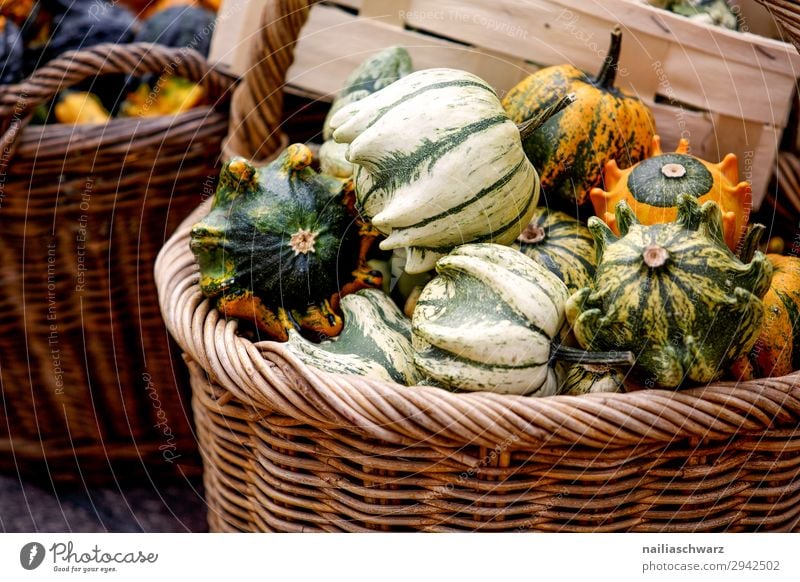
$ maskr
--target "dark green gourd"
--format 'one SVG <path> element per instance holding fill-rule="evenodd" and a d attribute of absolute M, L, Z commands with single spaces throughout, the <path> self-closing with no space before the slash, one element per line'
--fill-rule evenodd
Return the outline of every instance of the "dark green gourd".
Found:
<path fill-rule="evenodd" d="M 261 304 L 278 313 L 282 328 L 304 327 L 302 321 L 282 321 L 281 309 L 289 320 L 300 320 L 308 306 L 323 305 L 322 324 L 331 311 L 329 303 L 349 278 L 357 260 L 357 231 L 341 200 L 342 182 L 317 173 L 310 167 L 312 152 L 303 144 L 293 144 L 267 167 L 257 169 L 242 159 L 234 159 L 223 168 L 211 212 L 192 229 L 191 247 L 198 260 L 201 272 L 200 287 L 210 297 L 224 295 L 255 302 L 256 319 Z M 335 316 L 337 321 L 316 331 L 335 336 L 341 328 L 341 319 Z M 261 328 L 272 334 L 271 321 L 261 321 Z M 278 339 L 286 339 L 285 333 L 277 333 Z"/>

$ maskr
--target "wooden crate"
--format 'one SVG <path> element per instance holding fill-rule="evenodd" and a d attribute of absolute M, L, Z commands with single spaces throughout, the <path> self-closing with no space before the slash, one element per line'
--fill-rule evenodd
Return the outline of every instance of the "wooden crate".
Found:
<path fill-rule="evenodd" d="M 776 154 L 800 72 L 800 57 L 792 45 L 744 32 L 736 32 L 693 22 L 685 18 L 629 0 L 338 0 L 315 5 L 301 36 L 287 81 L 290 87 L 331 100 L 350 71 L 371 54 L 394 43 L 409 49 L 417 69 L 442 66 L 466 69 L 488 80 L 502 95 L 526 75 L 543 66 L 569 62 L 586 71 L 598 71 L 605 55 L 609 31 L 620 22 L 625 34 L 617 85 L 635 94 L 652 106 L 665 149 L 674 147 L 682 136 L 691 140 L 692 153 L 715 162 L 730 151 L 738 154 L 741 176 L 753 184 L 754 206 L 760 205 L 777 162 Z M 236 73 L 242 71 L 248 37 L 255 32 L 262 3 L 249 0 L 225 0 L 212 49 L 212 59 L 230 65 Z"/>

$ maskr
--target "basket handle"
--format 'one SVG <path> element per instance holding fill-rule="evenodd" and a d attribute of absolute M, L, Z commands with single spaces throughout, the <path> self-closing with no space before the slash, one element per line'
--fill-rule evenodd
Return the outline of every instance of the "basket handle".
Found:
<path fill-rule="evenodd" d="M 310 8 L 317 0 L 268 0 L 261 15 L 260 33 L 256 35 L 250 49 L 247 69 L 233 95 L 229 125 L 229 134 L 222 151 L 226 157 L 241 156 L 253 160 L 256 165 L 262 165 L 269 161 L 288 144 L 288 139 L 281 129 L 283 110 L 283 88 L 285 84 L 286 74 L 294 59 L 294 51 L 300 30 L 307 20 Z"/>
<path fill-rule="evenodd" d="M 780 22 L 783 28 L 789 35 L 792 42 L 800 53 L 800 8 L 796 0 L 757 0 L 757 2 L 765 7 L 773 18 Z"/>
<path fill-rule="evenodd" d="M 211 101 L 216 102 L 224 98 L 232 83 L 230 76 L 211 67 L 203 56 L 195 50 L 186 48 L 171 48 L 156 44 L 146 43 L 116 44 L 106 43 L 82 50 L 67 52 L 36 70 L 30 77 L 18 84 L 7 87 L 0 94 L 0 124 L 3 134 L 0 144 L 0 151 L 13 153 L 16 138 L 30 119 L 33 111 L 38 105 L 49 101 L 61 91 L 94 76 L 117 73 L 138 75 L 163 73 L 168 71 L 198 83 L 205 89 Z"/>

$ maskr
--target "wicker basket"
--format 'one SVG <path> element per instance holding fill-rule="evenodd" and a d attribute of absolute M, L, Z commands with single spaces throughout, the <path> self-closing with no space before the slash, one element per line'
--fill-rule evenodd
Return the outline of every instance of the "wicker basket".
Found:
<path fill-rule="evenodd" d="M 456 394 L 430 387 L 406 387 L 360 377 L 327 374 L 305 366 L 276 342 L 253 343 L 237 334 L 237 322 L 223 319 L 198 290 L 198 269 L 188 247 L 189 229 L 208 209 L 207 203 L 187 219 L 161 251 L 155 267 L 159 298 L 168 328 L 186 354 L 193 391 L 193 404 L 204 465 L 210 527 L 214 531 L 347 531 L 402 530 L 603 531 L 743 531 L 800 529 L 800 374 L 739 384 L 721 383 L 679 392 L 658 391 L 530 398 L 483 393 Z M 267 5 L 256 55 L 270 55 L 275 72 L 283 73 L 291 61 L 292 43 L 309 10 L 305 0 L 283 0 Z M 252 93 L 250 100 L 258 104 L 280 78 L 252 87 L 246 77 L 239 91 Z"/>
<path fill-rule="evenodd" d="M 228 131 L 227 98 L 233 79 L 209 68 L 200 53 L 145 44 L 102 45 L 53 60 L 20 84 L 0 88 L 0 152 L 0 214 L 3 226 L 0 236 L 0 380 L 3 384 L 0 411 L 0 470 L 27 472 L 46 470 L 54 480 L 102 481 L 112 476 L 110 468 L 121 462 L 156 473 L 198 472 L 199 461 L 188 409 L 188 388 L 183 364 L 174 365 L 180 352 L 171 346 L 160 316 L 152 270 L 156 254 L 181 220 L 202 200 L 204 183 L 213 185 L 222 141 Z M 195 109 L 177 116 L 113 120 L 103 125 L 28 125 L 33 109 L 66 88 L 96 75 L 160 73 L 167 69 L 203 84 L 214 106 Z M 127 472 L 117 471 L 115 479 L 124 478 Z"/>

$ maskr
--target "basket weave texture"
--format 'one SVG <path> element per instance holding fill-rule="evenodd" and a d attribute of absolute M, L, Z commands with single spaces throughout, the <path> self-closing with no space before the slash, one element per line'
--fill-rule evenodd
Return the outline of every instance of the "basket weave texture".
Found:
<path fill-rule="evenodd" d="M 1 171 L 0 294 L 0 380 L 3 384 L 0 411 L 0 470 L 13 471 L 41 470 L 43 460 L 52 479 L 93 481 L 109 477 L 109 464 L 126 460 L 154 471 L 197 470 L 196 440 L 188 411 L 188 388 L 183 365 L 163 328 L 157 301 L 152 265 L 160 248 L 182 219 L 201 202 L 203 183 L 213 184 L 222 141 L 227 132 L 226 100 L 233 79 L 211 69 L 198 52 L 146 44 L 100 46 L 67 54 L 42 67 L 23 83 L 0 88 Z M 28 125 L 36 105 L 49 102 L 58 92 L 99 74 L 158 74 L 166 70 L 201 83 L 214 106 L 198 108 L 176 116 L 113 120 L 102 125 Z"/>
<path fill-rule="evenodd" d="M 304 365 L 277 342 L 252 342 L 237 334 L 237 321 L 225 321 L 198 288 L 198 269 L 188 246 L 190 226 L 210 210 L 207 202 L 188 218 L 161 251 L 155 267 L 159 298 L 168 328 L 184 352 L 190 370 L 194 410 L 204 467 L 210 526 L 213 531 L 695 531 L 792 531 L 800 529 L 800 374 L 736 384 L 722 383 L 676 392 L 654 390 L 629 393 L 531 398 L 484 393 L 452 393 L 432 387 L 407 387 L 366 378 L 325 373 Z M 266 5 L 262 34 L 253 56 L 289 53 L 309 8 L 306 1 L 284 0 Z"/>

